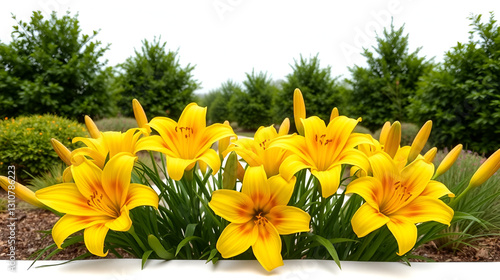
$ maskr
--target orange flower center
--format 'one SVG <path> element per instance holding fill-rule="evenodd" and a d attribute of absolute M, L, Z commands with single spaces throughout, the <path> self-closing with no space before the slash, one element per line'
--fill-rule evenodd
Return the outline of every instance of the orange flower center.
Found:
<path fill-rule="evenodd" d="M 329 144 L 329 143 L 333 141 L 332 139 L 324 139 L 326 138 L 326 134 L 322 134 L 322 135 L 318 137 L 317 133 L 315 136 L 315 141 L 321 145 L 325 146 Z"/>
<path fill-rule="evenodd" d="M 178 134 L 180 132 L 184 137 L 185 138 L 190 138 L 194 133 L 194 129 L 191 127 L 181 127 L 177 126 L 176 125 L 175 130 Z"/>
<path fill-rule="evenodd" d="M 380 211 L 386 215 L 389 215 L 394 212 L 401 208 L 402 206 L 406 204 L 413 194 L 409 192 L 408 188 L 402 185 L 400 181 L 396 181 L 394 184 L 394 191 L 391 198 L 386 202 L 381 205 L 380 210 Z"/>
<path fill-rule="evenodd" d="M 264 226 L 268 223 L 270 222 L 262 215 L 264 214 L 263 212 L 259 212 L 254 218 L 254 221 L 255 225 L 264 225 Z"/>
<path fill-rule="evenodd" d="M 116 218 L 120 216 L 120 211 L 115 209 L 112 209 L 108 204 L 104 203 L 104 200 L 107 199 L 102 193 L 99 193 L 96 189 L 90 196 L 88 200 L 87 201 L 87 205 L 108 215 Z"/>

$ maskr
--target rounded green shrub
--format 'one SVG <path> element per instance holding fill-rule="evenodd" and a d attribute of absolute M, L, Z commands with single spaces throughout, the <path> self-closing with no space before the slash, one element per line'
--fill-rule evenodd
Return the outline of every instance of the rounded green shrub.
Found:
<path fill-rule="evenodd" d="M 30 177 L 28 173 L 34 176 L 39 175 L 48 170 L 50 166 L 62 163 L 53 149 L 49 139 L 54 138 L 58 140 L 71 150 L 75 149 L 77 146 L 71 142 L 73 137 L 89 137 L 85 126 L 65 118 L 52 115 L 36 115 L 38 116 L 23 117 L 0 120 L 0 170 L 1 174 L 7 174 L 8 166 L 15 166 L 16 176 L 18 181 L 23 181 Z"/>

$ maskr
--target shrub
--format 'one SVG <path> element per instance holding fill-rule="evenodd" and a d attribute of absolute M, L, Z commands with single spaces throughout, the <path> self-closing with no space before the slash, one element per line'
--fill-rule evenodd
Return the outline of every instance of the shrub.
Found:
<path fill-rule="evenodd" d="M 363 56 L 367 59 L 367 68 L 355 66 L 349 69 L 353 77 L 348 81 L 352 86 L 351 92 L 348 96 L 349 114 L 354 117 L 363 116 L 363 125 L 372 130 L 382 126 L 385 121 L 408 121 L 406 111 L 409 104 L 409 97 L 415 94 L 419 78 L 430 69 L 431 65 L 425 58 L 418 56 L 419 49 L 410 54 L 408 45 L 409 35 L 403 35 L 404 27 L 397 29 L 391 24 L 390 30 L 384 29 L 382 37 L 377 36 L 377 46 L 373 46 L 374 52 L 364 48 Z"/>
<path fill-rule="evenodd" d="M 137 121 L 133 118 L 125 117 L 117 117 L 113 118 L 106 118 L 99 120 L 95 121 L 96 126 L 97 126 L 100 131 L 117 131 L 126 132 L 128 129 L 138 127 Z"/>
<path fill-rule="evenodd" d="M 44 19 L 41 12 L 34 12 L 29 23 L 19 21 L 12 33 L 12 41 L 7 45 L 0 42 L 0 117 L 16 117 L 25 115 L 50 113 L 69 118 L 82 120 L 85 114 L 95 117 L 102 117 L 112 114 L 115 106 L 115 97 L 108 89 L 108 82 L 112 73 L 110 67 L 105 67 L 106 62 L 102 58 L 108 47 L 101 48 L 101 42 L 95 41 L 96 31 L 91 35 L 82 34 L 77 16 L 72 17 L 68 14 L 59 18 L 53 12 L 49 19 Z"/>
<path fill-rule="evenodd" d="M 0 170 L 2 174 L 6 174 L 8 166 L 12 165 L 15 166 L 16 174 L 18 180 L 22 181 L 28 178 L 27 172 L 34 176 L 41 174 L 47 170 L 50 166 L 61 163 L 50 142 L 50 138 L 55 138 L 71 150 L 78 147 L 71 143 L 73 137 L 81 136 L 88 137 L 85 126 L 64 118 L 51 115 L 38 116 L 22 117 L 9 119 L 5 119 L 0 122 Z"/>
<path fill-rule="evenodd" d="M 180 63 L 177 52 L 169 51 L 166 48 L 166 43 L 162 43 L 155 38 L 152 43 L 144 39 L 141 52 L 135 50 L 135 56 L 127 58 L 125 62 L 117 67 L 123 69 L 119 73 L 115 81 L 115 92 L 122 97 L 118 104 L 122 112 L 127 116 L 134 116 L 130 107 L 134 98 L 138 99 L 148 113 L 148 117 L 152 118 L 156 116 L 167 116 L 175 119 L 179 117 L 184 107 L 195 99 L 194 91 L 201 86 L 193 77 L 194 66 L 189 65 L 182 67 Z"/>
<path fill-rule="evenodd" d="M 409 107 L 409 114 L 418 122 L 423 122 L 432 118 L 435 129 L 431 139 L 438 147 L 451 147 L 461 143 L 470 150 L 486 154 L 493 153 L 500 144 L 500 29 L 492 15 L 488 23 L 480 23 L 481 16 L 471 17 L 473 29 L 470 33 L 469 42 L 465 44 L 459 43 L 445 54 L 444 61 L 440 68 L 423 77 L 420 86 Z"/>
<path fill-rule="evenodd" d="M 253 70 L 251 74 L 247 73 L 246 74 L 247 79 L 243 82 L 244 86 L 244 91 L 235 91 L 235 94 L 231 95 L 231 99 L 228 105 L 231 110 L 231 114 L 236 122 L 238 123 L 238 127 L 249 130 L 255 130 L 262 126 L 266 126 L 273 123 L 273 103 L 278 90 L 271 79 L 267 75 L 266 73 L 260 72 L 257 75 Z"/>
<path fill-rule="evenodd" d="M 296 60 L 292 67 L 293 71 L 291 74 L 287 75 L 285 80 L 282 84 L 282 88 L 279 93 L 279 96 L 275 105 L 279 122 L 287 117 L 291 120 L 291 129 L 295 129 L 293 110 L 293 101 L 292 97 L 295 89 L 299 88 L 303 95 L 304 100 L 307 105 L 307 117 L 315 115 L 328 122 L 331 112 L 334 107 L 338 107 L 341 114 L 344 114 L 342 104 L 343 99 L 341 95 L 341 91 L 336 79 L 331 76 L 331 66 L 321 68 L 318 56 L 314 56 L 309 59 L 303 58 L 301 55 L 300 60 Z"/>

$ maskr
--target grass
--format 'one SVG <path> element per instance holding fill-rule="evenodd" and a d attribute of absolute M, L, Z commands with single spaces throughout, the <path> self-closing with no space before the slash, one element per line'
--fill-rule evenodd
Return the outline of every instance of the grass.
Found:
<path fill-rule="evenodd" d="M 106 118 L 99 120 L 95 122 L 96 126 L 98 127 L 100 131 L 117 131 L 126 132 L 128 129 L 137 127 L 137 123 L 135 119 L 134 118 L 124 117 L 116 117 L 114 118 Z"/>
<path fill-rule="evenodd" d="M 470 240 L 485 235 L 496 234 L 500 232 L 500 172 L 498 172 L 482 185 L 468 193 L 462 200 L 458 202 L 455 208 L 456 214 L 461 215 L 468 214 L 466 219 L 456 223 L 444 232 L 451 235 L 440 239 L 435 243 L 439 246 L 455 250 L 460 248 Z M 454 165 L 445 173 L 436 179 L 444 184 L 456 195 L 460 194 L 467 186 L 470 179 L 485 159 L 475 153 L 463 151 Z M 446 153 L 441 152 L 436 155 L 435 163 L 440 162 L 444 157 Z"/>

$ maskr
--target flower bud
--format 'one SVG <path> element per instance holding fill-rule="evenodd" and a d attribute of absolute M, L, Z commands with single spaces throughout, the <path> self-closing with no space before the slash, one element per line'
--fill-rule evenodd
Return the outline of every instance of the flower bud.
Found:
<path fill-rule="evenodd" d="M 500 149 L 499 149 L 489 157 L 479 168 L 474 174 L 471 179 L 469 184 L 469 188 L 474 188 L 480 186 L 494 174 L 497 172 L 500 167 Z"/>
<path fill-rule="evenodd" d="M 399 148 L 401 139 L 401 124 L 397 121 L 395 121 L 390 128 L 385 141 L 384 147 L 384 151 L 392 158 L 395 156 Z"/>
<path fill-rule="evenodd" d="M 60 142 L 57 140 L 53 138 L 52 137 L 51 142 L 53 148 L 62 161 L 67 165 L 71 165 L 71 151 Z"/>
<path fill-rule="evenodd" d="M 224 170 L 223 177 L 223 189 L 235 189 L 237 176 L 238 162 L 237 156 L 235 152 L 233 151 L 228 156 Z"/>
<path fill-rule="evenodd" d="M 429 163 L 433 163 L 435 157 L 437 153 L 437 149 L 438 148 L 434 147 L 428 151 L 424 156 L 425 161 Z"/>
<path fill-rule="evenodd" d="M 286 135 L 288 134 L 290 126 L 290 120 L 287 118 L 285 118 L 281 124 L 279 128 L 278 136 Z"/>
<path fill-rule="evenodd" d="M 146 131 L 146 135 L 149 135 L 151 132 L 151 128 L 149 127 L 147 117 L 143 108 L 140 103 L 137 99 L 133 99 L 132 103 L 134 115 L 139 128 L 145 129 Z"/>
<path fill-rule="evenodd" d="M 389 121 L 388 121 L 386 122 L 385 122 L 381 130 L 381 132 L 379 138 L 379 143 L 382 145 L 384 145 L 387 138 L 387 136 L 391 127 L 391 125 Z"/>
<path fill-rule="evenodd" d="M 86 115 L 85 118 L 85 123 L 86 127 L 92 138 L 96 139 L 101 137 L 100 131 L 99 130 L 93 121 L 90 117 Z"/>
<path fill-rule="evenodd" d="M 23 185 L 12 180 L 4 176 L 0 176 L 0 186 L 7 192 L 13 192 L 15 196 L 21 199 L 30 204 L 39 208 L 46 208 L 46 206 L 41 202 L 38 199 L 35 195 L 35 193 L 28 188 Z"/>
<path fill-rule="evenodd" d="M 332 110 L 330 117 L 330 121 L 331 121 L 335 118 L 339 116 L 339 112 L 337 108 L 338 107 L 334 107 Z"/>
<path fill-rule="evenodd" d="M 415 160 L 420 153 L 427 142 L 428 139 L 432 128 L 432 121 L 430 120 L 424 124 L 415 137 L 415 138 L 411 146 L 411 148 L 408 157 L 408 162 L 411 162 Z"/>
<path fill-rule="evenodd" d="M 445 157 L 439 165 L 433 178 L 436 178 L 441 175 L 448 171 L 458 158 L 462 150 L 463 144 L 458 144 L 460 145 L 455 146 Z"/>
<path fill-rule="evenodd" d="M 306 110 L 304 101 L 303 96 L 300 90 L 297 87 L 294 92 L 293 99 L 294 119 L 296 127 L 297 130 L 300 135 L 304 135 L 304 129 L 301 120 L 306 118 Z"/>

